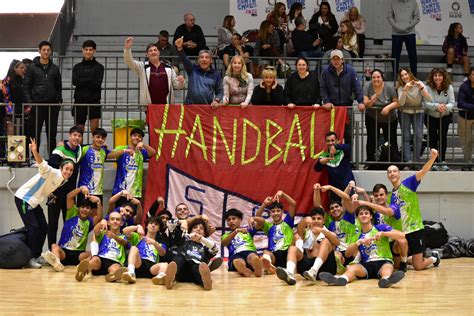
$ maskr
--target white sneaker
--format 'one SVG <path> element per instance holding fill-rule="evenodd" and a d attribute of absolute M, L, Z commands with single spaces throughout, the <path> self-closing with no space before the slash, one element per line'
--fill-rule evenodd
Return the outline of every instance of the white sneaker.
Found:
<path fill-rule="evenodd" d="M 156 285 L 164 285 L 165 283 L 166 274 L 162 272 L 156 276 L 152 278 L 152 283 Z"/>
<path fill-rule="evenodd" d="M 43 259 L 49 264 L 53 267 L 54 270 L 58 272 L 62 272 L 64 269 L 64 267 L 59 258 L 50 251 L 46 251 L 46 252 L 42 254 Z"/>
<path fill-rule="evenodd" d="M 306 280 L 313 281 L 317 281 L 317 275 L 313 269 L 312 268 L 309 270 L 304 272 L 303 275 Z"/>
<path fill-rule="evenodd" d="M 289 273 L 286 269 L 279 267 L 278 267 L 276 271 L 277 277 L 281 280 L 285 281 L 288 285 L 294 285 L 296 284 L 296 280 L 293 274 Z"/>
<path fill-rule="evenodd" d="M 446 70 L 447 73 L 450 74 L 452 73 L 452 68 L 451 67 L 447 67 Z"/>
<path fill-rule="evenodd" d="M 129 283 L 129 284 L 133 284 L 136 283 L 136 278 L 135 273 L 131 273 L 127 271 L 122 274 L 121 279 Z"/>
<path fill-rule="evenodd" d="M 27 268 L 40 269 L 42 267 L 41 264 L 38 263 L 35 258 L 31 258 L 27 264 L 24 266 Z"/>

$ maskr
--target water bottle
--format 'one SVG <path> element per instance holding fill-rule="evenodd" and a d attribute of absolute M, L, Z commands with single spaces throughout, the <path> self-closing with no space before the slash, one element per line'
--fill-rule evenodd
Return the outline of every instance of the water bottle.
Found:
<path fill-rule="evenodd" d="M 370 81 L 371 79 L 371 70 L 369 66 L 369 64 L 366 64 L 365 70 L 364 71 L 365 79 L 366 81 Z"/>

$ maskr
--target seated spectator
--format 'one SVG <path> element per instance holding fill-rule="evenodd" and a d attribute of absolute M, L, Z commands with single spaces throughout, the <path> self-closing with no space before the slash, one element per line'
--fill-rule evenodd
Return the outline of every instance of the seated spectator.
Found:
<path fill-rule="evenodd" d="M 307 57 L 305 58 L 314 57 L 321 57 L 323 54 L 323 52 L 320 45 L 322 40 L 318 39 L 313 40 L 311 34 L 306 31 L 306 22 L 303 17 L 299 17 L 295 19 L 296 29 L 292 33 L 292 41 L 295 53 L 299 57 Z"/>
<path fill-rule="evenodd" d="M 380 141 L 379 133 L 382 128 L 383 140 L 389 143 L 389 161 L 399 161 L 399 156 L 397 138 L 397 118 L 396 109 L 398 106 L 398 98 L 397 93 L 394 87 L 386 83 L 383 72 L 378 69 L 374 69 L 371 74 L 372 79 L 370 84 L 364 87 L 364 104 L 366 109 L 365 118 L 365 122 L 367 133 L 367 141 L 366 145 L 367 161 L 379 161 L 381 157 L 375 157 L 376 149 Z M 366 169 L 378 169 L 374 166 L 368 165 Z"/>
<path fill-rule="evenodd" d="M 262 72 L 262 76 L 263 80 L 259 85 L 255 86 L 251 100 L 252 105 L 281 105 L 285 104 L 284 94 L 283 87 L 277 82 L 276 78 L 277 74 L 275 68 L 271 66 L 267 66 Z"/>
<path fill-rule="evenodd" d="M 195 24 L 195 17 L 190 13 L 186 13 L 184 16 L 184 21 L 185 23 L 177 27 L 174 34 L 174 38 L 173 42 L 182 37 L 183 37 L 183 50 L 187 56 L 198 56 L 199 52 L 204 49 L 208 49 L 206 45 L 206 41 L 202 30 L 200 26 Z"/>
<path fill-rule="evenodd" d="M 436 171 L 440 170 L 445 171 L 449 171 L 449 167 L 446 165 L 445 160 L 447 144 L 447 137 L 449 126 L 453 120 L 453 113 L 455 99 L 454 96 L 454 90 L 451 84 L 451 80 L 446 70 L 439 68 L 433 68 L 428 77 L 426 88 L 430 95 L 432 100 L 423 102 L 424 107 L 428 115 L 425 119 L 427 123 L 429 135 L 429 145 L 430 149 L 437 149 L 439 153 L 437 160 L 442 162 L 433 166 L 432 170 Z"/>
<path fill-rule="evenodd" d="M 322 2 L 320 6 L 319 11 L 314 14 L 311 19 L 309 23 L 310 32 L 314 39 L 319 38 L 322 40 L 322 47 L 324 51 L 326 51 L 335 48 L 334 36 L 337 32 L 338 28 L 338 24 L 334 14 L 331 11 L 330 6 L 328 2 Z"/>
<path fill-rule="evenodd" d="M 286 101 L 289 108 L 293 108 L 297 105 L 303 105 L 319 107 L 321 102 L 319 81 L 317 73 L 309 71 L 309 64 L 307 58 L 301 57 L 296 60 L 296 65 L 297 71 L 291 74 L 286 83 L 284 89 Z"/>
<path fill-rule="evenodd" d="M 263 21 L 260 26 L 259 32 L 257 38 L 254 51 L 254 56 L 261 57 L 280 57 L 281 53 L 280 48 L 280 42 L 279 37 L 273 25 L 268 21 Z"/>
<path fill-rule="evenodd" d="M 342 38 L 344 50 L 345 48 L 350 54 L 352 58 L 357 58 L 358 56 L 358 51 L 357 34 L 353 28 L 351 22 L 346 20 L 347 21 L 342 21 L 340 26 L 341 30 L 340 34 Z"/>
<path fill-rule="evenodd" d="M 288 30 L 287 26 L 288 20 L 286 13 L 286 5 L 282 2 L 277 2 L 274 6 L 273 11 L 269 12 L 266 19 L 268 21 L 272 24 L 276 31 L 279 37 L 279 44 L 280 44 L 279 48 L 280 52 L 283 52 L 283 46 L 286 40 L 286 34 Z"/>
<path fill-rule="evenodd" d="M 198 64 L 196 65 L 191 62 L 184 51 L 183 46 L 183 37 L 176 39 L 175 43 L 178 53 L 178 55 L 183 63 L 185 70 L 188 75 L 188 90 L 184 104 L 209 104 L 214 107 L 218 107 L 223 97 L 222 78 L 218 71 L 211 67 L 212 61 L 212 53 L 208 50 L 199 51 Z"/>
<path fill-rule="evenodd" d="M 426 90 L 424 84 L 416 78 L 410 70 L 406 68 L 400 68 L 398 75 L 398 100 L 401 112 L 400 119 L 400 124 L 402 132 L 403 152 L 403 162 L 420 161 L 421 159 L 421 149 L 423 134 L 423 116 L 422 99 L 431 100 L 431 96 Z M 413 129 L 413 152 L 411 149 L 411 141 L 412 137 L 411 132 L 411 126 Z M 410 170 L 410 166 L 405 166 L 403 170 Z"/>
<path fill-rule="evenodd" d="M 291 32 L 295 30 L 296 28 L 295 22 L 296 18 L 301 17 L 303 17 L 302 14 L 303 7 L 301 3 L 297 2 L 296 2 L 291 5 L 290 10 L 288 16 L 288 32 Z"/>
<path fill-rule="evenodd" d="M 235 20 L 234 16 L 230 15 L 228 15 L 224 17 L 223 26 L 218 29 L 218 54 L 221 59 L 222 57 L 224 48 L 232 43 L 232 38 L 233 34 L 237 32 L 234 27 L 235 27 Z"/>
<path fill-rule="evenodd" d="M 364 57 L 365 47 L 365 30 L 366 28 L 365 19 L 361 16 L 357 7 L 351 7 L 344 17 L 343 18 L 341 22 L 344 21 L 350 21 L 354 29 L 357 34 L 357 42 L 359 50 L 359 57 L 362 58 Z"/>
<path fill-rule="evenodd" d="M 159 34 L 157 43 L 160 54 L 161 55 L 163 60 L 172 66 L 177 74 L 179 73 L 177 66 L 178 66 L 179 60 L 177 57 L 177 51 L 174 45 L 170 44 L 169 41 L 169 35 L 168 31 L 164 30 L 162 30 Z"/>
<path fill-rule="evenodd" d="M 474 68 L 470 68 L 469 76 L 467 81 L 466 81 L 460 86 L 458 96 L 458 101 L 457 105 L 459 109 L 459 114 L 458 125 L 459 135 L 462 143 L 464 156 L 464 162 L 467 163 L 472 164 L 472 135 L 474 123 Z M 471 171 L 471 165 L 467 165 L 462 168 L 463 171 Z"/>
<path fill-rule="evenodd" d="M 223 81 L 224 90 L 223 105 L 234 104 L 239 105 L 243 108 L 246 108 L 250 103 L 252 95 L 253 89 L 253 78 L 251 74 L 247 72 L 244 57 L 237 55 L 232 58 L 230 64 L 227 69 L 226 74 Z"/>
<path fill-rule="evenodd" d="M 251 64 L 250 56 L 253 56 L 253 48 L 249 45 L 245 45 L 242 41 L 243 39 L 241 35 L 235 32 L 232 36 L 232 40 L 230 45 L 226 46 L 223 51 L 223 63 L 226 70 L 229 65 L 230 59 L 234 56 L 239 55 L 243 57 L 248 70 L 250 70 Z"/>
<path fill-rule="evenodd" d="M 344 48 L 343 41 L 341 36 L 336 36 L 335 38 L 336 46 L 335 50 L 339 50 L 342 52 L 343 56 L 343 60 L 346 62 L 352 58 L 350 53 L 345 49 Z M 329 50 L 324 53 L 323 57 L 323 66 L 328 65 L 331 59 L 331 54 L 333 50 Z"/>
<path fill-rule="evenodd" d="M 455 63 L 461 64 L 463 66 L 465 77 L 469 78 L 470 60 L 468 54 L 468 46 L 466 38 L 463 35 L 463 27 L 461 23 L 451 23 L 446 37 L 443 44 L 442 49 L 445 54 L 444 58 L 447 64 L 447 72 L 450 73 L 452 72 L 452 65 Z"/>

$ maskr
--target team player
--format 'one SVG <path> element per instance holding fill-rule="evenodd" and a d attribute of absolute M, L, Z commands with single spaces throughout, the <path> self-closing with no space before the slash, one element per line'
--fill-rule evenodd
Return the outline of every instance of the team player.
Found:
<path fill-rule="evenodd" d="M 338 245 L 339 241 L 336 235 L 328 230 L 324 227 L 325 217 L 325 211 L 321 208 L 313 208 L 308 216 L 301 220 L 297 227 L 297 232 L 298 236 L 303 236 L 302 246 L 297 240 L 295 246 L 291 246 L 288 251 L 288 256 L 286 268 L 277 267 L 277 274 L 278 278 L 284 281 L 289 285 L 296 285 L 295 270 L 304 276 L 307 280 L 316 281 L 321 272 L 325 271 L 333 273 L 336 273 L 337 269 L 333 247 Z"/>
<path fill-rule="evenodd" d="M 121 279 L 122 274 L 128 270 L 122 267 L 125 261 L 125 247 L 128 243 L 124 236 L 120 230 L 122 223 L 122 217 L 119 212 L 113 212 L 108 215 L 108 219 L 101 220 L 94 228 L 94 239 L 98 245 L 98 249 L 91 242 L 91 252 L 92 258 L 82 260 L 78 266 L 75 277 L 77 281 L 82 281 L 86 275 L 90 272 L 94 275 L 105 275 L 106 282 L 113 282 Z"/>
<path fill-rule="evenodd" d="M 142 222 L 143 210 L 140 200 L 136 198 L 126 190 L 123 190 L 112 196 L 109 200 L 109 208 L 108 212 L 118 211 L 122 216 L 122 229 L 128 226 L 134 225 L 138 225 Z M 143 228 L 139 228 L 139 231 L 143 236 L 144 234 Z M 116 207 L 117 203 L 120 199 L 121 201 L 120 206 Z"/>
<path fill-rule="evenodd" d="M 229 271 L 236 271 L 241 275 L 245 277 L 251 277 L 252 271 L 256 277 L 261 277 L 263 269 L 262 262 L 257 253 L 255 245 L 253 241 L 253 236 L 256 231 L 241 227 L 241 222 L 243 218 L 243 213 L 239 210 L 232 208 L 227 211 L 224 216 L 228 226 L 231 231 L 224 234 L 221 238 L 221 244 L 229 249 Z"/>
<path fill-rule="evenodd" d="M 159 262 L 159 256 L 164 256 L 166 252 L 166 249 L 163 245 L 156 241 L 156 237 L 160 224 L 160 219 L 157 217 L 153 217 L 146 220 L 146 235 L 144 236 L 140 235 L 137 231 L 139 227 L 135 225 L 124 228 L 123 232 L 125 235 L 131 246 L 128 256 L 128 261 L 127 272 L 123 273 L 121 279 L 130 283 L 135 283 L 137 278 L 152 278 L 152 282 L 155 284 L 164 284 L 165 278 L 165 272 L 168 264 Z"/>
<path fill-rule="evenodd" d="M 210 271 L 208 264 L 211 258 L 215 256 L 218 251 L 218 247 L 213 241 L 208 238 L 210 231 L 207 221 L 202 218 L 195 218 L 189 223 L 189 227 L 190 234 L 185 237 L 185 241 L 179 246 L 177 254 L 169 264 L 166 273 L 165 284 L 167 289 L 173 289 L 176 280 L 180 282 L 192 282 L 201 286 L 206 290 L 212 290 L 212 281 Z"/>
<path fill-rule="evenodd" d="M 42 254 L 43 258 L 57 271 L 63 271 L 65 265 L 76 265 L 83 260 L 90 257 L 90 251 L 85 251 L 89 234 L 102 218 L 102 206 L 99 198 L 88 193 L 88 190 L 84 185 L 68 193 L 67 198 L 67 207 L 68 209 L 65 222 L 62 230 L 60 239 L 58 244 L 52 244 L 51 250 Z M 75 197 L 81 193 L 86 197 L 76 205 L 74 203 Z M 96 203 L 97 207 L 95 214 L 91 209 L 92 203 Z"/>
<path fill-rule="evenodd" d="M 144 166 L 144 161 L 152 157 L 156 154 L 156 150 L 143 142 L 144 132 L 138 128 L 133 128 L 130 132 L 129 145 L 120 146 L 116 147 L 108 156 L 112 159 L 117 158 L 117 170 L 112 194 L 114 195 L 124 190 L 128 191 L 134 198 L 141 199 L 142 195 L 142 186 Z M 120 206 L 127 201 L 124 199 L 120 199 L 116 202 L 116 206 Z"/>
<path fill-rule="evenodd" d="M 390 208 L 399 208 L 401 217 L 401 229 L 405 234 L 408 244 L 409 253 L 412 257 L 412 263 L 415 270 L 421 270 L 426 269 L 432 266 L 437 266 L 441 263 L 439 253 L 433 251 L 433 256 L 428 258 L 424 258 L 423 254 L 425 250 L 424 235 L 424 227 L 418 199 L 416 192 L 422 178 L 426 175 L 433 165 L 437 157 L 438 153 L 436 149 L 431 149 L 430 158 L 416 174 L 409 177 L 402 181 L 399 168 L 394 165 L 389 166 L 387 170 L 387 176 L 393 187 L 389 202 Z"/>
<path fill-rule="evenodd" d="M 352 282 L 357 278 L 371 279 L 375 278 L 379 278 L 378 286 L 382 288 L 387 288 L 399 282 L 405 275 L 403 271 L 398 271 L 394 272 L 392 257 L 389 242 L 389 238 L 396 240 L 405 238 L 402 232 L 392 229 L 389 225 L 383 224 L 374 226 L 372 223 L 374 212 L 370 207 L 362 205 L 356 209 L 356 215 L 361 225 L 361 232 L 356 242 L 351 244 L 347 247 L 346 254 L 352 256 L 359 252 L 360 256 L 360 263 L 354 262 L 350 263 L 343 275 L 338 277 L 331 273 L 325 272 L 320 274 L 321 280 L 331 285 L 345 286 L 348 282 Z"/>
<path fill-rule="evenodd" d="M 294 222 L 294 218 L 296 210 L 296 203 L 294 199 L 282 191 L 278 191 L 274 197 L 267 197 L 261 205 L 253 220 L 256 223 L 255 228 L 258 230 L 263 230 L 268 237 L 268 249 L 264 250 L 262 258 L 262 262 L 265 269 L 270 273 L 275 273 L 275 266 L 280 267 L 286 266 L 288 248 L 293 244 L 294 236 L 293 230 Z M 268 221 L 261 217 L 262 213 L 264 212 L 265 208 L 269 209 L 270 217 L 272 218 L 272 222 Z M 282 203 L 280 202 L 283 198 L 289 203 L 288 214 L 284 215 L 284 208 Z"/>

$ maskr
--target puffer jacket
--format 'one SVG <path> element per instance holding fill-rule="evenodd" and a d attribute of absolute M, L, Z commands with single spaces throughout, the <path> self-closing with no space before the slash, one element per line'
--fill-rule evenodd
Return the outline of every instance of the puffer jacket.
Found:
<path fill-rule="evenodd" d="M 62 88 L 61 75 L 58 67 L 50 61 L 47 65 L 42 65 L 40 62 L 40 57 L 35 57 L 32 64 L 29 66 L 23 81 L 23 86 L 25 94 L 25 102 L 42 103 L 62 103 Z"/>

